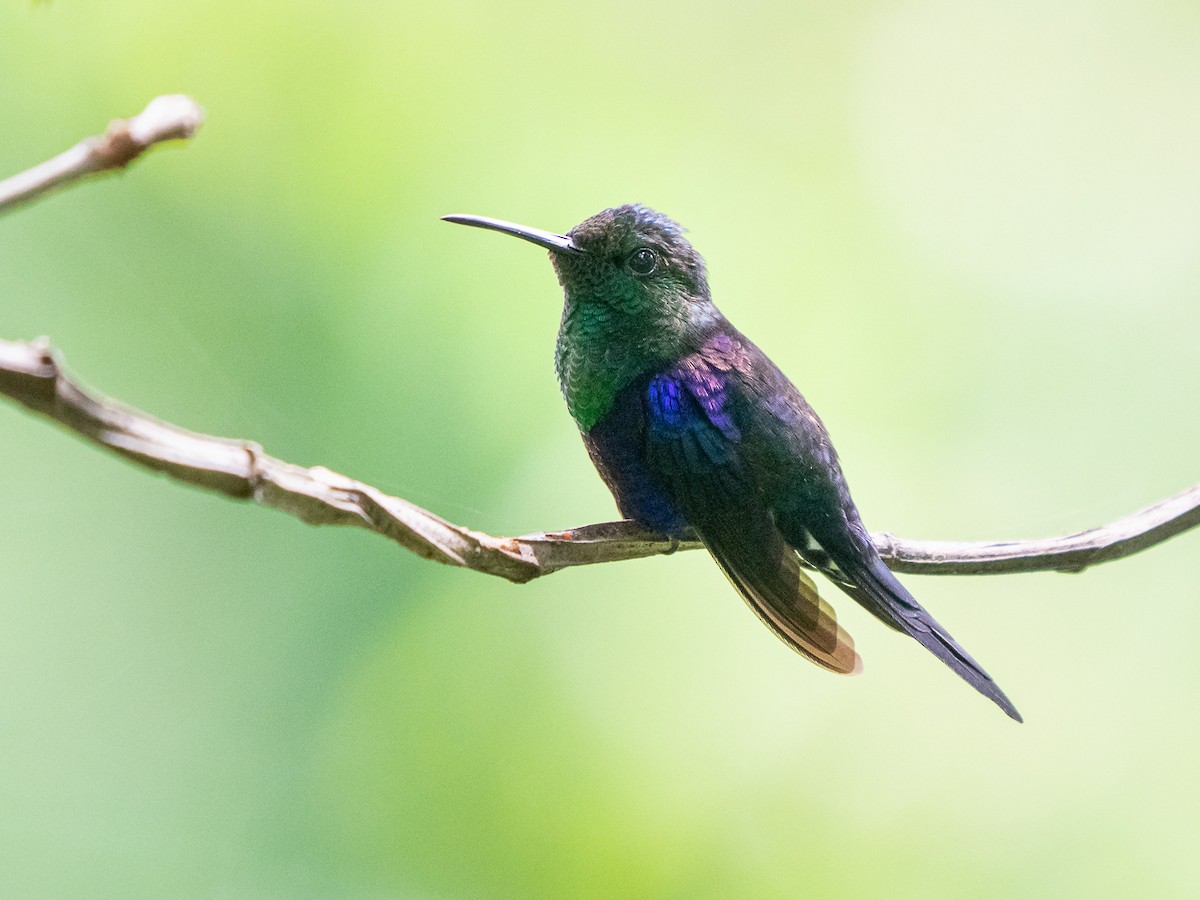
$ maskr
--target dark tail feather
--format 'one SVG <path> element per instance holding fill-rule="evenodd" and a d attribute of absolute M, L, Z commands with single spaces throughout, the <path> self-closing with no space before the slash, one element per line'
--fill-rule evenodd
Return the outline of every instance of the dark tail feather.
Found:
<path fill-rule="evenodd" d="M 1009 716 L 1018 722 L 1024 721 L 1016 708 L 988 674 L 912 596 L 877 557 L 864 568 L 845 573 L 854 583 L 853 587 L 839 580 L 838 585 L 862 605 L 889 625 L 911 636 L 982 694 L 992 700 Z"/>

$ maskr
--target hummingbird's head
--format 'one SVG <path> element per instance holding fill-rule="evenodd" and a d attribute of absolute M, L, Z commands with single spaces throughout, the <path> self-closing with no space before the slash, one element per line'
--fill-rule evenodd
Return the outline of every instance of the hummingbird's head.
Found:
<path fill-rule="evenodd" d="M 684 229 L 668 217 L 644 206 L 632 204 L 604 210 L 590 217 L 563 235 L 478 216 L 445 216 L 448 221 L 491 229 L 516 236 L 547 248 L 565 295 L 568 308 L 581 305 L 602 309 L 612 318 L 628 319 L 646 325 L 684 327 L 691 319 L 711 319 L 711 303 L 703 259 L 683 236 Z"/>
<path fill-rule="evenodd" d="M 709 297 L 704 260 L 683 236 L 684 229 L 668 217 L 641 205 L 627 205 L 601 211 L 573 228 L 567 236 L 579 253 L 551 253 L 551 259 L 569 302 L 603 304 L 631 314 L 649 312 L 656 317 L 681 313 L 686 310 L 675 308 L 690 302 L 707 302 Z"/>

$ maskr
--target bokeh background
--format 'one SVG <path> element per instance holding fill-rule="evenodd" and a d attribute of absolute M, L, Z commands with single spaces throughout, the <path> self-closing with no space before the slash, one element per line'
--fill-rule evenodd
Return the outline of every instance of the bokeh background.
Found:
<path fill-rule="evenodd" d="M 912 538 L 1040 537 L 1099 524 L 1195 482 L 1200 441 L 1200 8 L 1190 2 L 637 3 L 163 2 L 58 0 L 0 8 L 0 173 L 21 171 L 168 91 L 195 95 L 210 118 L 192 145 L 158 150 L 122 176 L 83 185 L 0 220 L 0 335 L 49 335 L 88 384 L 188 428 L 257 440 L 284 459 L 341 470 L 476 528 L 510 535 L 610 519 L 614 512 L 559 399 L 550 360 L 561 300 L 545 255 L 523 243 L 439 223 L 439 214 L 474 211 L 562 231 L 606 205 L 643 201 L 681 220 L 708 259 L 717 302 L 799 383 L 831 428 L 868 525 Z M 758 624 L 703 553 L 565 572 L 524 587 L 424 562 L 365 532 L 320 529 L 152 477 L 13 407 L 0 403 L 0 896 L 28 898 L 1017 897 L 1197 896 L 1200 595 L 1195 534 L 1079 576 L 907 578 L 910 587 L 993 673 L 1028 719 L 1017 727 L 923 652 L 843 600 L 837 604 L 867 663 L 861 678 L 836 679 L 802 662 Z"/>

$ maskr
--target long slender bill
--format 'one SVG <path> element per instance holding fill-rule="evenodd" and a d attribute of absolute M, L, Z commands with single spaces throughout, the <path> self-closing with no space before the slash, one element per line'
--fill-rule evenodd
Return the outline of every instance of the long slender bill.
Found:
<path fill-rule="evenodd" d="M 489 217 L 456 214 L 443 216 L 442 219 L 449 222 L 492 230 L 511 235 L 557 252 L 578 253 L 583 252 L 570 238 L 566 236 Z"/>

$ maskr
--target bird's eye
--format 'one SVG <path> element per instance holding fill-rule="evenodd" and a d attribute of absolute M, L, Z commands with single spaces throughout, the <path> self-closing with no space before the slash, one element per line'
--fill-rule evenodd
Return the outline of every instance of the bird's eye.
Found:
<path fill-rule="evenodd" d="M 658 265 L 658 256 L 655 251 L 647 247 L 640 247 L 631 254 L 627 263 L 630 270 L 633 274 L 640 276 L 647 276 L 653 273 Z"/>

